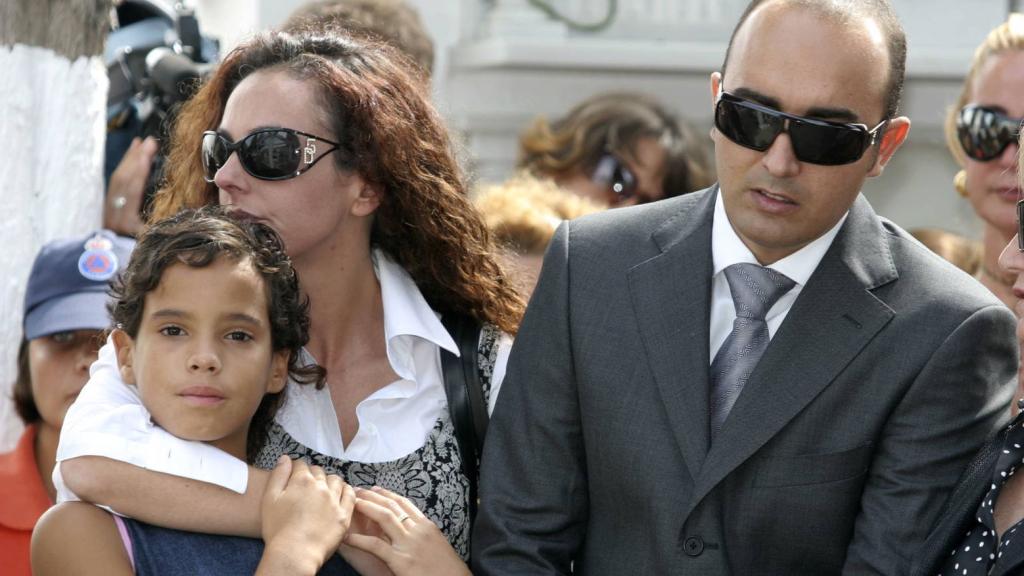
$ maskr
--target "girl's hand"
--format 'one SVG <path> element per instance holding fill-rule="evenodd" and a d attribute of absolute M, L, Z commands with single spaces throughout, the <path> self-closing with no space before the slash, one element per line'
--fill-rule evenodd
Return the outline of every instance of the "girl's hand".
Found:
<path fill-rule="evenodd" d="M 358 515 L 363 515 L 375 524 L 380 532 L 376 535 L 370 530 L 350 531 L 344 541 L 347 546 L 371 554 L 383 562 L 395 576 L 432 575 L 471 575 L 470 570 L 450 545 L 438 527 L 407 499 L 382 488 L 376 487 L 369 490 L 357 489 L 355 508 Z M 363 573 L 377 575 L 387 573 L 375 571 Z"/>
<path fill-rule="evenodd" d="M 259 573 L 303 573 L 314 574 L 338 548 L 350 525 L 355 498 L 353 489 L 336 475 L 328 475 L 318 466 L 309 466 L 300 460 L 293 461 L 282 455 L 271 475 L 262 499 L 262 535 L 265 542 L 265 550 Z"/>

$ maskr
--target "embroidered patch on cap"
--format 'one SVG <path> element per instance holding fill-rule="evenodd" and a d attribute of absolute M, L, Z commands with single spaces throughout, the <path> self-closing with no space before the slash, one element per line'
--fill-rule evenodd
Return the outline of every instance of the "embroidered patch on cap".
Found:
<path fill-rule="evenodd" d="M 78 260 L 78 268 L 81 275 L 90 280 L 99 282 L 106 281 L 113 277 L 117 272 L 119 263 L 116 255 L 112 250 L 112 241 L 98 234 L 86 242 L 84 246 L 85 250 Z"/>

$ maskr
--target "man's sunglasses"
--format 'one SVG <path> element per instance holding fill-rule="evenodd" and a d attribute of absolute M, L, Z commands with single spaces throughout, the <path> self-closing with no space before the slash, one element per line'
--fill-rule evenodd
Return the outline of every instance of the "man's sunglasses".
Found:
<path fill-rule="evenodd" d="M 1020 133 L 1021 119 L 1011 118 L 995 110 L 981 106 L 969 105 L 961 109 L 957 116 L 956 126 L 958 139 L 963 150 L 967 156 L 977 161 L 983 162 L 992 160 L 1000 156 L 1011 143 L 1016 143 Z"/>
<path fill-rule="evenodd" d="M 202 157 L 205 181 L 212 183 L 218 170 L 226 164 L 231 154 L 237 152 L 239 161 L 244 170 L 253 177 L 263 180 L 284 180 L 296 177 L 311 168 L 317 162 L 328 154 L 338 149 L 339 144 L 314 135 L 287 128 L 268 128 L 253 131 L 237 142 L 232 142 L 222 135 L 214 131 L 203 132 L 202 145 Z M 317 142 L 322 142 L 331 146 L 318 156 Z M 306 139 L 304 147 L 300 142 L 300 135 Z"/>
<path fill-rule="evenodd" d="M 856 162 L 874 142 L 881 128 L 887 123 L 886 119 L 870 129 L 864 124 L 834 122 L 784 113 L 722 91 L 716 104 L 714 123 L 719 132 L 737 144 L 762 152 L 768 149 L 783 130 L 789 134 L 795 156 L 799 161 L 821 165 L 841 165 Z"/>
<path fill-rule="evenodd" d="M 620 158 L 611 153 L 605 153 L 598 161 L 591 175 L 592 181 L 603 186 L 608 186 L 616 194 L 618 202 L 624 201 L 633 197 L 636 191 L 637 181 L 636 177 Z"/>

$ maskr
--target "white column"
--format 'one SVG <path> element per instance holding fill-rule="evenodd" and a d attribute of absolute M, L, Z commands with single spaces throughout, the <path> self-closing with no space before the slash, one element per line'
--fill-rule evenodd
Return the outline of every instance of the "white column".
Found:
<path fill-rule="evenodd" d="M 68 6 L 65 0 L 57 7 L 40 0 L 32 0 L 31 6 L 21 1 L 22 12 L 18 11 L 17 3 L 0 5 L 0 37 L 0 63 L 4 87 L 0 92 L 0 178 L 4 188 L 4 210 L 0 211 L 0 242 L 4 272 L 0 277 L 0 451 L 10 450 L 22 429 L 9 395 L 16 373 L 16 356 L 22 333 L 24 291 L 34 257 L 43 244 L 57 238 L 83 234 L 100 226 L 103 192 L 102 173 L 106 115 L 107 73 L 100 56 L 91 55 L 100 51 L 105 33 L 100 25 L 87 29 L 86 21 L 105 18 L 106 8 L 97 3 Z"/>

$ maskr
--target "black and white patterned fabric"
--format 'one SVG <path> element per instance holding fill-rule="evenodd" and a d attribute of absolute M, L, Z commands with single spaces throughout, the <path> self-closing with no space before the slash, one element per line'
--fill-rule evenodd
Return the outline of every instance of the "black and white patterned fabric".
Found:
<path fill-rule="evenodd" d="M 994 506 L 1004 485 L 1024 463 L 1024 410 L 1008 426 L 1002 449 L 993 472 L 992 482 L 989 490 L 979 506 L 976 515 L 977 525 L 966 533 L 961 543 L 951 551 L 950 556 L 939 573 L 942 576 L 964 576 L 987 575 L 998 571 L 999 562 L 1009 548 L 1024 545 L 1024 518 L 1004 532 L 1001 538 L 997 538 L 994 519 Z"/>
<path fill-rule="evenodd" d="M 424 445 L 417 450 L 397 460 L 379 463 L 364 463 L 343 460 L 318 453 L 296 441 L 277 423 L 272 426 L 267 443 L 257 457 L 255 466 L 271 469 L 280 455 L 285 454 L 322 467 L 329 473 L 337 473 L 354 487 L 379 486 L 405 496 L 438 525 L 456 551 L 464 559 L 468 559 L 470 527 L 468 515 L 469 483 L 462 471 L 462 459 L 447 408 L 430 432 Z M 485 325 L 482 329 L 478 346 L 477 363 L 485 401 L 489 401 L 492 377 L 501 333 L 495 326 Z"/>

